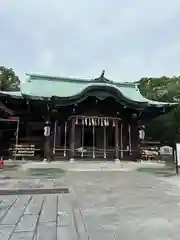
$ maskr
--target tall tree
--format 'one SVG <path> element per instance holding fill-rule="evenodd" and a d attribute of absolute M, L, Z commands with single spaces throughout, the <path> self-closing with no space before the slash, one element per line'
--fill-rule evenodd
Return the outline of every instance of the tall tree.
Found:
<path fill-rule="evenodd" d="M 168 102 L 180 102 L 180 77 L 173 77 L 171 78 L 163 76 L 165 77 L 157 78 L 143 78 L 138 82 L 139 84 L 139 88 L 142 94 L 146 97 L 150 99 L 159 101 Z M 162 142 L 163 143 L 168 144 L 173 146 L 175 142 L 180 141 L 180 105 L 176 105 L 178 106 L 170 112 L 151 121 L 147 128 L 146 134 L 147 138 L 154 140 L 158 140 Z"/>
<path fill-rule="evenodd" d="M 0 66 L 0 90 L 3 91 L 14 90 L 18 90 L 19 88 L 20 81 L 18 75 L 17 77 L 13 69 L 11 68 L 5 68 L 4 66 Z"/>

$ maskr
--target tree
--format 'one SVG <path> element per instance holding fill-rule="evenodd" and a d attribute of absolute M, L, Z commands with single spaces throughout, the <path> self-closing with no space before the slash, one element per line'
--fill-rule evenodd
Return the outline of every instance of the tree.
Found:
<path fill-rule="evenodd" d="M 4 66 L 0 66 L 0 90 L 2 91 L 15 90 L 19 90 L 19 86 L 20 82 L 18 75 L 17 77 L 13 69 L 9 68 L 5 68 Z"/>
<path fill-rule="evenodd" d="M 180 77 L 175 77 L 169 78 L 164 76 L 160 78 L 143 78 L 138 82 L 141 93 L 145 96 L 150 99 L 161 101 L 170 102 L 179 101 L 180 99 Z"/>
<path fill-rule="evenodd" d="M 165 77 L 157 78 L 143 78 L 139 81 L 138 81 L 140 92 L 147 98 L 154 100 L 166 102 L 180 102 L 180 77 L 173 77 L 171 78 L 163 76 Z M 163 143 L 173 146 L 175 142 L 180 141 L 180 105 L 177 105 L 172 111 L 167 114 L 161 116 L 157 118 L 152 120 L 150 124 L 148 125 L 146 133 L 147 138 L 154 140 L 158 140 L 162 142 Z"/>

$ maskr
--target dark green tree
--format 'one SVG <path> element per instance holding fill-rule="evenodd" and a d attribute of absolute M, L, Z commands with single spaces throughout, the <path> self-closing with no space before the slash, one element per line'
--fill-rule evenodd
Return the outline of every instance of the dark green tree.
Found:
<path fill-rule="evenodd" d="M 18 90 L 19 88 L 20 81 L 18 75 L 17 77 L 13 69 L 11 68 L 5 68 L 4 66 L 0 66 L 0 90 L 3 91 Z"/>
<path fill-rule="evenodd" d="M 157 78 L 143 78 L 138 82 L 141 93 L 147 98 L 154 100 L 166 102 L 180 102 L 180 77 L 173 77 L 169 78 L 164 76 L 165 77 Z M 180 141 L 180 105 L 179 105 L 167 114 L 161 116 L 151 121 L 147 128 L 146 134 L 147 138 L 154 140 L 158 140 L 165 144 L 174 145 L 174 143 Z"/>

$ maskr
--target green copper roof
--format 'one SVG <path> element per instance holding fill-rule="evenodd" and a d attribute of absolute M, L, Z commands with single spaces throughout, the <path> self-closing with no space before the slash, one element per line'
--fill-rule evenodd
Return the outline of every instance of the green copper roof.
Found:
<path fill-rule="evenodd" d="M 74 99 L 82 95 L 87 95 L 92 90 L 98 89 L 98 91 L 104 90 L 107 91 L 114 91 L 119 99 L 123 98 L 130 102 L 138 104 L 139 103 L 146 103 L 150 105 L 157 105 L 159 106 L 172 104 L 168 103 L 153 101 L 149 100 L 142 96 L 136 84 L 134 83 L 119 83 L 111 81 L 105 78 L 104 73 L 98 78 L 90 80 L 70 78 L 63 78 L 55 77 L 40 75 L 26 74 L 27 78 L 25 82 L 21 83 L 21 92 L 0 92 L 0 94 L 3 94 L 18 98 L 21 98 L 25 96 L 30 98 L 39 99 L 50 99 L 54 97 L 61 99 Z"/>

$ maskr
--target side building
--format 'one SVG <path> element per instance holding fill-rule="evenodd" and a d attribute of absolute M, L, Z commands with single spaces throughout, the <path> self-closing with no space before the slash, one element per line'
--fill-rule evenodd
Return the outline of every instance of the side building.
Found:
<path fill-rule="evenodd" d="M 154 118 L 171 110 L 177 103 L 169 103 L 153 101 L 145 98 L 141 95 L 137 86 L 135 83 L 124 83 L 114 82 L 104 77 L 104 71 L 100 77 L 91 80 L 45 76 L 41 75 L 28 74 L 25 82 L 21 83 L 20 91 L 14 92 L 0 92 L 1 134 L 0 138 L 1 148 L 1 156 L 18 158 L 20 157 L 53 160 L 62 160 L 66 159 L 71 161 L 81 159 L 86 160 L 90 159 L 98 160 L 102 159 L 111 160 L 130 159 L 135 160 L 139 158 L 140 148 L 140 142 L 144 137 L 144 126 Z"/>

